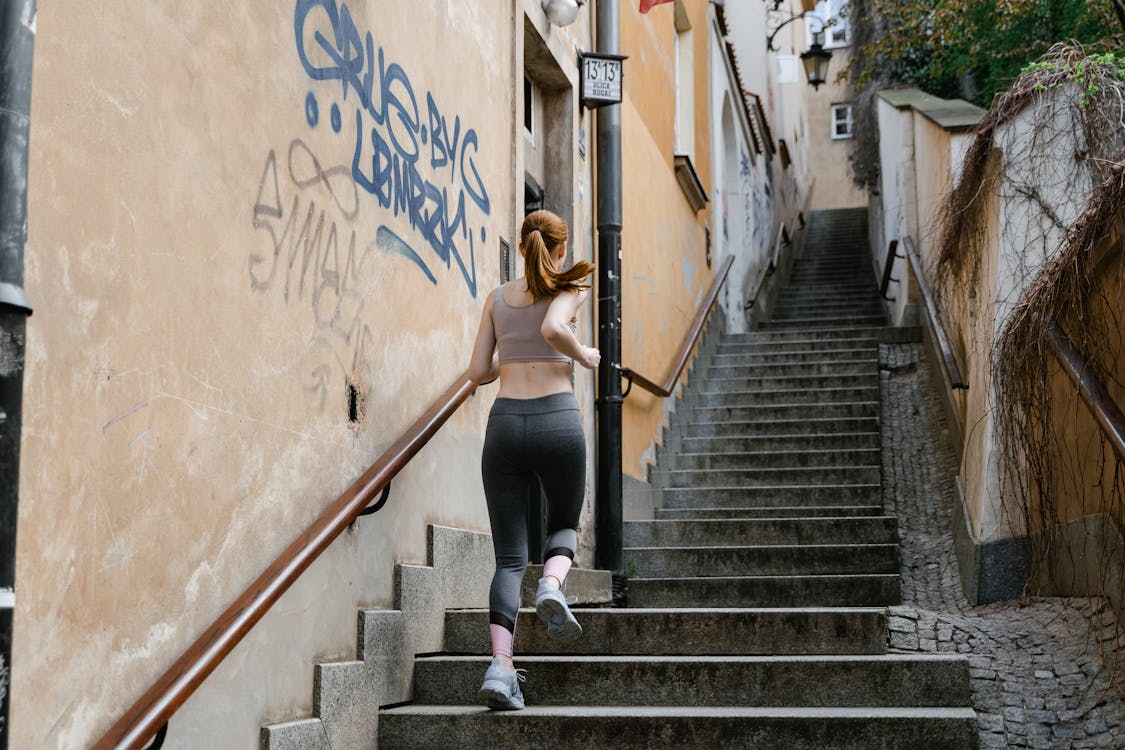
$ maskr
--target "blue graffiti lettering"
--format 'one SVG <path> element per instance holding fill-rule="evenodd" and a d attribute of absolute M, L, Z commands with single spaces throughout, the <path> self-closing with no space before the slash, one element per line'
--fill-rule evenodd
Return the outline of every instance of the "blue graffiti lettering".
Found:
<path fill-rule="evenodd" d="M 408 220 L 411 228 L 423 238 L 447 269 L 455 260 L 471 295 L 476 297 L 475 233 L 469 225 L 478 223 L 466 213 L 466 195 L 485 218 L 491 214 L 491 200 L 477 165 L 481 147 L 476 130 L 465 127 L 460 116 L 445 114 L 432 92 L 425 92 L 425 114 L 419 108 L 419 100 L 407 71 L 397 63 L 386 59 L 383 47 L 376 47 L 371 31 L 361 33 L 347 4 L 329 0 L 295 0 L 294 27 L 297 56 L 306 74 L 315 81 L 339 81 L 342 102 L 355 102 L 355 127 L 351 169 L 354 183 L 376 199 L 380 207 Z M 412 259 L 432 281 L 432 272 L 415 252 L 401 252 L 406 243 L 391 232 L 397 243 L 390 241 L 384 232 L 384 242 L 376 242 L 376 246 Z M 342 132 L 340 104 L 333 102 L 330 109 L 332 130 Z M 319 106 L 310 96 L 306 111 L 315 112 Z M 316 127 L 319 116 L 308 116 L 309 127 Z M 422 145 L 428 145 L 428 160 L 422 156 Z M 482 225 L 480 237 L 487 236 Z"/>

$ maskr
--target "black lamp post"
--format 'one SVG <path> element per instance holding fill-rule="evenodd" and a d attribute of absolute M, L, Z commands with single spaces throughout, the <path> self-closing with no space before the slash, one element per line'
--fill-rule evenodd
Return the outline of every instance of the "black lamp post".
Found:
<path fill-rule="evenodd" d="M 824 48 L 821 43 L 823 32 L 819 32 L 814 35 L 814 40 L 809 50 L 800 55 L 805 69 L 808 83 L 816 89 L 827 80 L 827 75 L 832 53 Z"/>

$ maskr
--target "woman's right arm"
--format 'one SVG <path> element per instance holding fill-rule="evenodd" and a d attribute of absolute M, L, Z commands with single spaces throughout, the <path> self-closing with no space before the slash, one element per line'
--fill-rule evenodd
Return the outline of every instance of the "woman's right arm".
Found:
<path fill-rule="evenodd" d="M 495 330 L 491 316 L 495 294 L 495 289 L 486 299 L 468 370 L 468 376 L 475 385 L 481 385 L 492 382 L 498 377 L 499 369 L 494 354 L 496 346 Z"/>

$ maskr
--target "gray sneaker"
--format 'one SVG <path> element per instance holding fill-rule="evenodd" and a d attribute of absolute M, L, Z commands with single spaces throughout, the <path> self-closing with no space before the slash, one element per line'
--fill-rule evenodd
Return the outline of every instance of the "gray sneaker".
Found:
<path fill-rule="evenodd" d="M 519 710 L 524 708 L 524 700 L 519 683 L 525 681 L 523 670 L 508 670 L 503 667 L 498 658 L 494 657 L 484 676 L 484 680 L 478 694 L 481 701 L 489 708 L 495 710 Z"/>
<path fill-rule="evenodd" d="M 582 632 L 582 628 L 569 609 L 568 600 L 559 589 L 547 584 L 546 579 L 539 579 L 539 584 L 535 600 L 537 615 L 539 620 L 546 624 L 549 637 L 557 641 L 565 643 L 571 642 L 580 636 Z"/>

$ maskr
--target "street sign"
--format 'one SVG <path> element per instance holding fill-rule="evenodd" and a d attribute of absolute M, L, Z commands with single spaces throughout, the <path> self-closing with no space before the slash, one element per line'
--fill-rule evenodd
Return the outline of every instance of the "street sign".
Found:
<path fill-rule="evenodd" d="M 580 80 L 580 96 L 582 104 L 590 109 L 620 103 L 622 99 L 623 83 L 623 62 L 628 56 L 609 54 L 587 53 L 580 56 L 581 75 Z"/>

